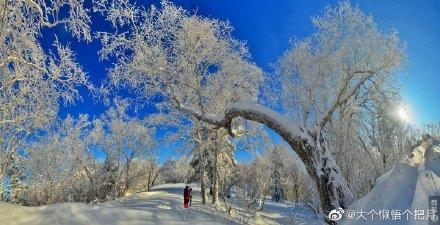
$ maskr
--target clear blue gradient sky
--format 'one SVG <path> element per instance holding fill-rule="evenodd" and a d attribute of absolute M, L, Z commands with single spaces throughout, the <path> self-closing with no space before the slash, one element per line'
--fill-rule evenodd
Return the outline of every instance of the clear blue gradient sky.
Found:
<path fill-rule="evenodd" d="M 426 123 L 436 121 L 440 121 L 440 75 L 439 71 L 440 63 L 440 1 L 431 0 L 409 1 L 411 0 L 393 1 L 367 0 L 369 1 L 359 1 L 359 6 L 366 12 L 372 14 L 375 20 L 382 29 L 393 27 L 399 31 L 401 39 L 407 43 L 408 62 L 400 74 L 399 78 L 402 85 L 403 97 L 409 108 L 412 120 L 416 125 L 421 126 Z"/>
<path fill-rule="evenodd" d="M 382 30 L 388 30 L 395 28 L 399 31 L 401 39 L 407 43 L 408 61 L 398 76 L 402 84 L 403 96 L 411 113 L 412 122 L 419 125 L 436 120 L 440 120 L 440 76 L 438 72 L 440 53 L 440 1 L 430 0 L 411 1 L 407 0 L 358 0 L 351 3 L 359 5 L 364 12 L 372 15 Z M 239 39 L 247 41 L 255 62 L 265 70 L 270 72 L 270 64 L 275 62 L 280 55 L 289 47 L 289 40 L 293 37 L 303 38 L 314 32 L 310 16 L 319 15 L 326 5 L 335 5 L 337 1 L 302 0 L 280 0 L 274 1 L 264 0 L 223 0 L 219 1 L 207 0 L 176 0 L 175 3 L 191 11 L 197 10 L 197 14 L 229 21 L 235 27 L 234 36 Z M 90 76 L 94 83 L 99 84 L 105 76 L 106 70 L 112 62 L 99 62 L 97 52 L 101 45 L 96 41 L 88 44 L 74 40 L 60 27 L 48 31 L 44 31 L 42 38 L 43 42 L 48 46 L 53 42 L 54 33 L 63 41 L 69 41 L 70 45 L 77 54 L 77 59 Z M 106 109 L 102 103 L 93 104 L 87 92 L 83 91 L 84 101 L 73 106 L 63 107 L 59 116 L 63 117 L 68 113 L 75 115 L 82 113 L 88 113 L 97 117 Z M 101 18 L 94 16 L 92 30 L 106 30 L 109 26 Z M 139 4 L 148 5 L 152 3 L 158 4 L 158 0 L 153 1 L 138 1 Z"/>
<path fill-rule="evenodd" d="M 440 76 L 439 72 L 440 54 L 440 1 L 430 0 L 413 1 L 409 0 L 370 0 L 356 1 L 352 0 L 352 4 L 357 5 L 367 14 L 371 14 L 381 30 L 387 31 L 394 28 L 398 30 L 400 38 L 407 44 L 408 62 L 398 75 L 402 86 L 402 94 L 411 117 L 411 122 L 421 126 L 425 123 L 440 120 Z M 263 1 L 244 0 L 238 1 L 231 0 L 215 1 L 206 0 L 192 1 L 188 0 L 177 2 L 186 8 L 198 8 L 198 13 L 217 18 L 229 20 L 235 28 L 235 36 L 243 40 L 247 40 L 251 52 L 256 63 L 265 69 L 270 71 L 269 64 L 275 62 L 282 52 L 289 47 L 289 39 L 294 36 L 300 38 L 309 35 L 314 32 L 310 16 L 319 15 L 326 5 L 335 5 L 339 1 L 301 1 L 293 0 Z"/>

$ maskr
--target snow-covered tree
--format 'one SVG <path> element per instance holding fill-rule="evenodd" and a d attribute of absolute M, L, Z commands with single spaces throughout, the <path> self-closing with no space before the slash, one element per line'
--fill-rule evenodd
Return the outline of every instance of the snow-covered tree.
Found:
<path fill-rule="evenodd" d="M 134 89 L 140 99 L 150 100 L 161 95 L 165 100 L 161 105 L 161 109 L 166 112 L 176 112 L 176 105 L 186 105 L 206 113 L 216 113 L 221 111 L 227 103 L 242 100 L 255 100 L 258 94 L 258 87 L 263 79 L 262 72 L 250 59 L 250 55 L 244 43 L 231 37 L 232 28 L 229 23 L 213 19 L 205 18 L 195 14 L 191 14 L 167 1 L 163 1 L 159 9 L 153 6 L 147 11 L 126 1 L 95 0 L 95 9 L 105 14 L 115 28 L 115 32 L 100 32 L 99 37 L 102 43 L 101 58 L 105 59 L 114 57 L 118 62 L 109 75 L 112 86 L 122 86 Z M 196 152 L 200 152 L 201 130 L 205 125 L 195 123 L 196 131 L 193 138 L 196 142 Z M 200 178 L 202 181 L 204 172 L 200 171 Z M 130 32 L 119 32 L 123 30 L 129 30 Z"/>
<path fill-rule="evenodd" d="M 187 157 L 182 157 L 178 159 L 170 159 L 165 162 L 162 166 L 160 170 L 160 174 L 159 175 L 162 182 L 167 183 L 186 183 L 189 177 L 192 172 L 192 169 L 187 161 Z"/>
<path fill-rule="evenodd" d="M 271 167 L 272 174 L 271 177 L 271 187 L 270 189 L 272 193 L 272 199 L 277 202 L 283 202 L 285 199 L 285 186 L 283 185 L 283 181 L 286 177 L 285 178 L 284 174 L 286 170 L 284 160 L 287 155 L 285 151 L 285 150 L 279 148 L 282 148 L 277 146 L 274 148 L 269 150 L 267 154 L 269 158 Z"/>
<path fill-rule="evenodd" d="M 437 121 L 430 123 L 426 125 L 426 132 L 430 134 L 431 134 L 431 136 L 435 138 L 440 139 L 440 121 Z"/>
<path fill-rule="evenodd" d="M 131 118 L 126 115 L 126 105 L 122 102 L 116 102 L 116 106 L 111 108 L 102 119 L 92 121 L 83 115 L 76 119 L 70 116 L 49 128 L 39 136 L 35 136 L 34 141 L 24 148 L 25 156 L 23 172 L 26 176 L 25 182 L 27 186 L 22 204 L 37 205 L 69 201 L 80 201 L 84 202 L 101 201 L 132 193 L 141 190 L 148 189 L 152 184 L 157 183 L 158 166 L 151 159 L 154 155 L 151 149 L 156 145 L 153 139 L 153 131 L 140 120 Z M 100 160 L 98 154 L 101 150 L 105 154 L 105 158 Z"/>
<path fill-rule="evenodd" d="M 258 93 L 258 87 L 262 80 L 262 71 L 251 62 L 249 53 L 244 43 L 231 37 L 232 28 L 229 23 L 212 19 L 204 18 L 195 14 L 191 14 L 167 1 L 163 1 L 160 9 L 153 6 L 147 11 L 143 11 L 138 7 L 127 2 L 123 4 L 110 4 L 114 1 L 103 0 L 100 9 L 107 13 L 107 17 L 118 30 L 123 26 L 131 32 L 115 33 L 102 32 L 98 33 L 104 48 L 99 52 L 104 59 L 114 57 L 118 60 L 116 65 L 109 73 L 110 81 L 115 85 L 120 85 L 135 89 L 140 94 L 140 98 L 149 98 L 161 95 L 174 104 L 178 103 L 197 108 L 207 113 L 212 113 L 221 110 L 221 105 L 244 99 L 255 100 Z"/>
<path fill-rule="evenodd" d="M 146 168 L 147 170 L 145 174 L 147 175 L 146 177 L 146 181 L 141 183 L 145 184 L 146 182 L 146 190 L 148 191 L 152 190 L 150 189 L 157 184 L 159 175 L 160 175 L 160 166 L 158 165 L 157 158 L 152 158 L 145 163 L 148 165 L 142 165 L 142 168 Z"/>
<path fill-rule="evenodd" d="M 310 177 L 316 182 L 322 207 L 326 212 L 338 206 L 345 207 L 352 202 L 353 196 L 325 141 L 326 137 L 326 127 L 335 115 L 343 108 L 349 107 L 355 109 L 358 104 L 356 100 L 365 98 L 374 85 L 392 77 L 395 71 L 399 68 L 404 57 L 404 50 L 398 39 L 396 32 L 385 34 L 380 32 L 371 17 L 367 16 L 355 7 L 344 1 L 335 7 L 328 7 L 323 15 L 312 19 L 317 31 L 311 37 L 294 42 L 292 49 L 286 52 L 279 61 L 280 74 L 283 80 L 283 90 L 290 114 L 297 116 L 296 123 L 282 115 L 261 105 L 248 103 L 238 103 L 238 101 L 255 101 L 261 73 L 249 60 L 247 51 L 243 44 L 230 37 L 230 24 L 190 14 L 164 1 L 161 9 L 152 8 L 147 12 L 139 11 L 132 5 L 132 13 L 121 13 L 124 6 L 109 11 L 117 13 L 112 18 L 115 25 L 128 25 L 133 32 L 126 33 L 101 33 L 101 39 L 104 46 L 101 52 L 103 58 L 114 56 L 118 59 L 118 64 L 110 73 L 111 81 L 115 84 L 128 86 L 135 89 L 141 98 L 147 98 L 158 94 L 162 95 L 168 104 L 194 118 L 216 126 L 227 128 L 233 136 L 235 130 L 230 127 L 234 118 L 240 117 L 265 124 L 278 133 L 292 147 L 305 165 Z M 222 104 L 215 104 L 214 100 L 219 98 Z M 131 52 L 130 58 L 126 53 Z M 204 74 L 213 74 L 205 77 Z"/>
<path fill-rule="evenodd" d="M 68 104 L 80 97 L 75 87 L 81 84 L 89 85 L 86 75 L 74 60 L 74 53 L 67 47 L 56 40 L 50 53 L 44 52 L 39 40 L 41 29 L 54 27 L 58 25 L 65 25 L 66 29 L 74 36 L 87 41 L 91 40 L 89 25 L 89 17 L 82 1 L 48 1 L 21 0 L 17 1 L 4 1 L 0 3 L 2 10 L 0 25 L 2 31 L 0 35 L 0 71 L 2 75 L 0 79 L 0 102 L 1 106 L 0 126 L 16 126 L 23 130 L 44 125 L 56 114 L 58 107 L 58 100 L 62 99 Z M 59 16 L 62 10 L 67 10 L 66 17 Z"/>
<path fill-rule="evenodd" d="M 255 217 L 258 217 L 260 211 L 263 210 L 266 197 L 270 192 L 271 178 L 272 172 L 270 166 L 270 159 L 257 155 L 256 159 L 252 163 L 243 165 L 239 165 L 238 175 L 237 190 L 237 197 L 242 201 L 240 201 L 243 206 L 247 211 L 255 215 Z"/>
<path fill-rule="evenodd" d="M 201 134 L 203 129 L 226 130 L 232 137 L 243 133 L 236 128 L 237 118 L 252 120 L 266 125 L 279 134 L 293 149 L 316 185 L 323 211 L 348 206 L 353 196 L 343 175 L 348 174 L 338 166 L 339 156 L 333 157 L 333 153 L 341 154 L 352 145 L 351 140 L 357 137 L 359 142 L 365 141 L 370 127 L 362 128 L 359 118 L 368 114 L 366 104 L 379 97 L 373 93 L 383 93 L 394 79 L 394 75 L 404 59 L 404 48 L 398 39 L 396 32 L 382 33 L 371 18 L 346 2 L 326 9 L 322 16 L 312 19 L 317 32 L 304 40 L 295 40 L 291 48 L 278 60 L 278 74 L 282 84 L 285 115 L 256 103 L 265 84 L 262 71 L 254 64 L 244 43 L 232 37 L 232 28 L 230 23 L 193 14 L 164 0 L 159 7 L 152 6 L 147 10 L 128 1 L 110 0 L 93 0 L 94 10 L 104 15 L 114 28 L 112 32 L 98 32 L 96 36 L 102 43 L 100 58 L 116 60 L 115 66 L 110 69 L 107 92 L 123 87 L 133 90 L 138 101 L 162 100 L 156 107 L 161 113 L 169 115 L 187 115 L 196 130 L 193 140 L 200 158 L 204 157 Z M 0 140 L 2 148 L 0 179 L 12 164 L 5 159 L 18 149 L 17 137 L 26 137 L 29 133 L 50 123 L 58 111 L 59 100 L 69 103 L 80 97 L 75 87 L 80 84 L 90 86 L 84 72 L 74 60 L 74 53 L 56 40 L 50 54 L 45 52 L 38 41 L 41 29 L 64 25 L 73 36 L 87 41 L 91 40 L 89 25 L 90 19 L 83 1 L 26 1 L 0 2 L 3 12 L 1 16 L 0 53 Z M 121 101 L 99 120 L 95 121 L 89 145 L 69 149 L 68 159 L 78 163 L 71 175 L 86 177 L 95 196 L 115 197 L 127 193 L 137 178 L 131 177 L 133 161 L 147 152 L 151 145 L 151 130 L 141 121 L 126 116 L 127 102 Z M 58 149 L 69 139 L 70 147 L 75 139 L 53 134 L 49 142 L 42 145 L 48 148 L 47 155 L 60 159 Z M 395 145 L 398 141 L 390 139 L 369 138 L 366 149 Z M 91 145 L 105 153 L 104 164 L 95 163 L 86 153 Z M 219 174 L 219 148 L 211 148 L 215 156 L 213 174 Z M 379 126 L 374 132 L 381 132 L 390 127 L 387 120 L 376 121 Z M 58 165 L 72 165 L 66 162 L 54 160 L 53 171 L 59 170 Z M 380 152 L 388 165 L 390 153 Z M 215 142 L 227 139 L 222 133 Z M 353 131 L 347 132 L 347 136 L 339 135 L 354 127 Z M 215 188 L 220 180 L 214 175 Z M 200 171 L 200 178 L 205 177 L 206 171 Z M 340 146 L 336 140 L 346 140 Z M 180 117 L 182 123 L 189 123 Z"/>
<path fill-rule="evenodd" d="M 22 161 L 21 157 L 17 154 L 12 154 L 10 159 L 11 163 L 8 172 L 9 181 L 10 201 L 14 203 L 19 203 L 22 201 L 24 189 L 25 189 L 24 178 L 22 166 Z"/>
<path fill-rule="evenodd" d="M 105 154 L 105 160 L 104 167 L 102 171 L 103 176 L 107 178 L 106 185 L 112 185 L 114 196 L 123 196 L 130 191 L 132 184 L 137 178 L 131 175 L 132 163 L 135 158 L 144 158 L 151 154 L 156 144 L 154 137 L 154 130 L 143 121 L 139 119 L 128 116 L 128 110 L 129 102 L 126 100 L 115 100 L 115 106 L 110 108 L 100 120 L 95 122 L 95 127 L 93 133 L 94 144 L 102 149 Z"/>
<path fill-rule="evenodd" d="M 40 42 L 42 29 L 48 29 L 63 25 L 69 33 L 81 40 L 91 41 L 91 35 L 89 26 L 90 18 L 82 0 L 77 1 L 39 0 L 19 0 L 9 1 L 0 1 L 1 12 L 0 17 L 0 139 L 1 150 L 0 165 L 0 177 L 4 177 L 6 169 L 11 163 L 6 160 L 18 148 L 15 140 L 18 135 L 22 139 L 32 131 L 48 125 L 56 116 L 60 100 L 69 104 L 80 97 L 76 87 L 80 85 L 91 86 L 86 75 L 80 66 L 75 61 L 75 54 L 70 48 L 56 40 L 49 52 L 44 50 Z"/>
<path fill-rule="evenodd" d="M 197 181 L 200 183 L 201 189 L 202 204 L 206 204 L 208 198 L 208 194 L 206 190 L 207 186 L 210 169 L 212 169 L 211 164 L 212 160 L 210 160 L 212 154 L 210 153 L 208 148 L 202 146 L 207 140 L 206 133 L 207 129 L 201 129 L 200 125 L 202 124 L 198 121 L 195 121 L 195 125 L 192 130 L 192 135 L 194 142 L 194 147 L 191 153 L 191 160 L 189 164 L 192 168 L 193 174 L 189 177 L 189 181 Z"/>
<path fill-rule="evenodd" d="M 404 49 L 400 43 L 396 33 L 382 34 L 378 29 L 371 17 L 367 16 L 358 9 L 343 1 L 336 7 L 330 7 L 325 11 L 323 16 L 314 18 L 314 23 L 317 29 L 316 34 L 304 40 L 300 40 L 294 43 L 292 49 L 286 52 L 279 62 L 281 75 L 283 79 L 283 92 L 287 94 L 286 99 L 290 99 L 290 114 L 296 115 L 297 122 L 293 122 L 282 115 L 261 105 L 246 103 L 231 103 L 225 109 L 224 114 L 212 115 L 187 106 L 183 104 L 177 105 L 180 109 L 201 120 L 214 125 L 230 128 L 234 118 L 239 117 L 260 122 L 267 125 L 281 135 L 284 140 L 294 149 L 306 168 L 311 178 L 316 182 L 322 207 L 326 211 L 339 207 L 345 207 L 352 202 L 353 196 L 325 141 L 327 124 L 344 108 L 349 107 L 355 109 L 359 104 L 358 99 L 368 98 L 368 94 L 376 84 L 392 78 L 404 58 Z"/>
<path fill-rule="evenodd" d="M 226 184 L 230 182 L 233 177 L 236 165 L 233 156 L 235 148 L 230 141 L 225 129 L 216 129 L 207 134 L 207 140 L 203 143 L 202 147 L 206 152 L 210 153 L 209 162 L 210 162 L 207 166 L 209 167 L 211 181 L 212 199 L 212 203 L 217 204 L 219 203 L 219 199 L 220 191 L 225 189 Z"/>
<path fill-rule="evenodd" d="M 77 120 L 70 116 L 56 123 L 45 131 L 43 135 L 34 137 L 34 141 L 28 144 L 24 149 L 26 155 L 23 168 L 26 175 L 26 183 L 27 185 L 26 196 L 23 203 L 30 205 L 34 205 L 49 204 L 58 202 L 75 200 L 78 201 L 89 201 L 91 197 L 85 195 L 90 191 L 81 186 L 89 181 L 85 178 L 85 174 L 93 167 L 93 157 L 88 148 L 87 136 L 92 124 L 89 120 L 87 116 L 80 116 Z"/>

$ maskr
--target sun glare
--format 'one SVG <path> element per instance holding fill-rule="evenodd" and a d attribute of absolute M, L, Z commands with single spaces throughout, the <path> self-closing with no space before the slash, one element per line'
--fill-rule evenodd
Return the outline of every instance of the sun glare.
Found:
<path fill-rule="evenodd" d="M 400 106 L 398 109 L 398 115 L 401 120 L 405 122 L 409 122 L 410 118 L 408 113 L 405 107 L 406 106 Z"/>

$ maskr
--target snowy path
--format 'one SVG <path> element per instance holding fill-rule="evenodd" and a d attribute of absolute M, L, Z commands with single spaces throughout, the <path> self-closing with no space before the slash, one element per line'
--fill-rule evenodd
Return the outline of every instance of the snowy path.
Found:
<path fill-rule="evenodd" d="M 306 225 L 323 225 L 322 220 L 316 218 L 316 215 L 308 208 L 302 205 L 278 203 L 267 200 L 264 212 L 262 212 L 260 221 L 254 221 L 252 216 L 246 213 L 240 208 L 235 205 L 234 207 L 238 216 L 233 221 L 229 219 L 226 213 L 218 210 L 210 204 L 202 206 L 198 192 L 198 188 L 194 188 L 193 206 L 189 210 L 182 207 L 182 190 L 186 184 L 165 184 L 153 188 L 151 192 L 146 192 L 140 193 L 113 201 L 94 205 L 79 203 L 66 203 L 37 207 L 24 207 L 12 204 L 0 203 L 0 225 L 179 225 L 183 224 L 198 225 L 214 225 L 237 224 L 244 224 L 243 221 L 253 224 L 276 225 L 281 224 Z M 291 217 L 292 213 L 295 215 L 293 222 Z"/>
<path fill-rule="evenodd" d="M 178 184 L 175 188 L 171 187 L 162 188 L 158 187 L 151 192 L 140 193 L 129 197 L 106 203 L 93 205 L 77 203 L 67 203 L 38 207 L 24 207 L 8 204 L 0 204 L 0 224 L 5 225 L 109 225 L 166 225 L 173 224 L 214 225 L 227 224 L 225 220 L 193 209 L 189 214 L 187 210 L 182 208 L 181 188 Z M 194 206 L 198 206 L 199 202 L 194 202 Z"/>

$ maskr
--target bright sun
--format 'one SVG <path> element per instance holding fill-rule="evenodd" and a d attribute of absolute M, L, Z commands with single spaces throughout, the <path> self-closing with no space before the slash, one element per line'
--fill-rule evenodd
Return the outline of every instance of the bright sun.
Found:
<path fill-rule="evenodd" d="M 410 118 L 408 113 L 404 106 L 400 106 L 398 109 L 398 115 L 401 120 L 405 122 L 409 122 Z"/>

